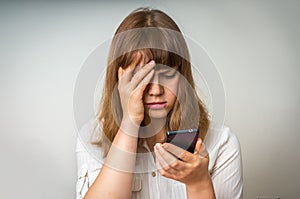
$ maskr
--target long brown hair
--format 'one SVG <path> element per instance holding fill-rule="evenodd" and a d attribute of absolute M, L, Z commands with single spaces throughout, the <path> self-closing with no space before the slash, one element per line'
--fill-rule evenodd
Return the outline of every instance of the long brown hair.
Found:
<path fill-rule="evenodd" d="M 104 156 L 106 156 L 113 140 L 119 129 L 119 124 L 122 118 L 122 110 L 119 95 L 115 88 L 118 82 L 118 67 L 126 68 L 134 59 L 137 52 L 141 52 L 143 59 L 153 60 L 157 63 L 172 67 L 176 66 L 176 70 L 185 78 L 189 85 L 191 91 L 183 84 L 179 84 L 177 99 L 172 110 L 169 113 L 167 117 L 167 128 L 170 130 L 176 130 L 180 128 L 199 128 L 201 133 L 200 136 L 203 140 L 209 128 L 209 120 L 207 110 L 195 91 L 195 85 L 192 74 L 191 67 L 189 60 L 189 52 L 183 36 L 177 24 L 166 14 L 159 10 L 147 8 L 139 8 L 131 13 L 125 18 L 117 29 L 112 40 L 109 54 L 107 62 L 107 67 L 105 83 L 101 100 L 100 108 L 97 114 L 97 119 L 101 127 L 101 136 L 92 143 L 102 147 Z M 191 117 L 190 113 L 195 110 L 195 105 L 199 111 L 199 117 Z M 177 36 L 170 34 L 170 32 L 175 32 Z M 132 31 L 125 35 L 119 36 L 129 31 Z M 152 46 L 162 46 L 160 49 Z M 154 27 L 153 31 L 149 30 Z M 140 46 L 144 46 L 142 49 Z"/>

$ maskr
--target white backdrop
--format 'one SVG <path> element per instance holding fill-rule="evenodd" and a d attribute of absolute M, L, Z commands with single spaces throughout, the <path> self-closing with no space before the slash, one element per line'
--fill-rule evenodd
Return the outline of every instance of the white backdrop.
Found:
<path fill-rule="evenodd" d="M 225 122 L 239 137 L 242 149 L 244 176 L 244 198 L 255 198 L 260 195 L 278 195 L 282 198 L 298 198 L 300 193 L 299 186 L 300 175 L 297 170 L 300 166 L 299 145 L 300 137 L 298 128 L 300 108 L 299 101 L 300 81 L 298 77 L 300 73 L 300 44 L 299 40 L 300 30 L 300 2 L 272 0 L 264 1 L 224 1 L 220 2 L 200 1 L 182 1 L 174 2 L 170 0 L 154 1 L 126 0 L 109 2 L 95 1 L 21 1 L 17 2 L 1 1 L 0 6 L 0 100 L 0 155 L 1 159 L 0 180 L 1 198 L 29 198 L 34 199 L 75 198 L 76 165 L 75 152 L 76 129 L 73 117 L 73 89 L 81 66 L 91 51 L 102 42 L 111 37 L 119 23 L 129 12 L 138 7 L 147 5 L 164 10 L 178 23 L 183 32 L 202 44 L 218 67 L 224 83 L 226 94 L 226 115 Z"/>

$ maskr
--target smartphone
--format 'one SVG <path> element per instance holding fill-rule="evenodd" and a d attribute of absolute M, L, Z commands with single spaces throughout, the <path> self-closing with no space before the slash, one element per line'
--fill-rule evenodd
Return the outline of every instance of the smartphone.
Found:
<path fill-rule="evenodd" d="M 167 131 L 166 136 L 166 142 L 173 144 L 186 150 L 192 153 L 194 153 L 195 148 L 197 140 L 199 136 L 199 130 L 197 129 L 187 129 L 185 130 Z"/>

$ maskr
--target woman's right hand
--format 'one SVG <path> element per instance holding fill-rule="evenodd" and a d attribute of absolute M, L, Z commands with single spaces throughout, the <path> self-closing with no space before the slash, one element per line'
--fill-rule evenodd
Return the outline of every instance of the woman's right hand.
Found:
<path fill-rule="evenodd" d="M 151 80 L 153 76 L 155 63 L 153 60 L 149 62 L 143 66 L 136 66 L 141 59 L 138 58 L 142 55 L 138 54 L 137 59 L 130 65 L 125 69 L 119 66 L 118 74 L 119 82 L 118 87 L 123 113 L 123 121 L 128 121 L 132 122 L 136 125 L 140 125 L 144 118 L 144 110 L 143 97 L 144 91 Z"/>

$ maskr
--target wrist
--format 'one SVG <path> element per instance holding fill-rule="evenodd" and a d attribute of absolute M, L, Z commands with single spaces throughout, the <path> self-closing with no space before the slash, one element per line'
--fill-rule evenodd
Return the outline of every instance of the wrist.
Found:
<path fill-rule="evenodd" d="M 130 136 L 134 137 L 138 137 L 138 133 L 140 125 L 133 121 L 132 121 L 130 117 L 123 117 L 122 121 L 121 122 L 120 128 L 122 132 Z"/>
<path fill-rule="evenodd" d="M 211 178 L 209 174 L 207 174 L 207 176 L 202 179 L 202 180 L 187 184 L 186 183 L 186 188 L 188 192 L 197 192 L 202 191 L 213 190 L 213 186 Z"/>

